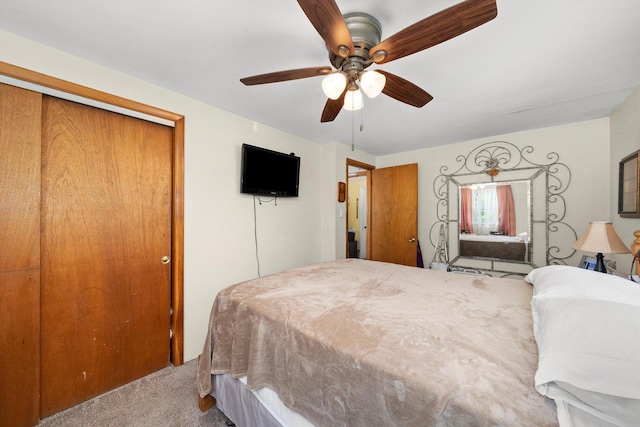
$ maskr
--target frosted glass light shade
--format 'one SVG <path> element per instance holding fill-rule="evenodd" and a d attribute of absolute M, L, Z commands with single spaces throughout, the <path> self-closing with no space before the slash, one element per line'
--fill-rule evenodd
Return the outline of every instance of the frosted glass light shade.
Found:
<path fill-rule="evenodd" d="M 345 95 L 344 102 L 344 109 L 352 111 L 357 110 L 363 108 L 363 98 L 362 94 L 358 88 L 354 90 L 348 90 Z"/>
<path fill-rule="evenodd" d="M 345 74 L 341 72 L 336 72 L 328 75 L 323 79 L 322 84 L 322 89 L 326 96 L 333 100 L 338 99 L 344 90 L 347 83 L 347 79 Z"/>
<path fill-rule="evenodd" d="M 386 77 L 382 74 L 378 72 L 374 71 L 364 71 L 360 77 L 360 87 L 365 93 L 368 97 L 373 98 L 379 95 L 382 91 L 385 85 L 386 81 Z"/>

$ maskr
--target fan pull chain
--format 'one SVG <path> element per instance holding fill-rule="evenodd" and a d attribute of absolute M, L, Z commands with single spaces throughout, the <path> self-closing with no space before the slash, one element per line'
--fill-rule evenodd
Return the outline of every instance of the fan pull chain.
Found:
<path fill-rule="evenodd" d="M 355 151 L 355 146 L 354 142 L 355 134 L 355 112 L 352 112 L 352 131 L 351 140 L 352 142 L 351 147 L 352 151 Z M 363 109 L 361 109 L 360 112 L 360 120 L 359 131 L 362 132 L 364 131 L 363 114 Z"/>
<path fill-rule="evenodd" d="M 355 150 L 354 137 L 355 137 L 354 133 L 355 121 L 355 112 L 352 112 L 352 117 L 351 141 L 352 142 L 351 146 L 352 152 Z"/>

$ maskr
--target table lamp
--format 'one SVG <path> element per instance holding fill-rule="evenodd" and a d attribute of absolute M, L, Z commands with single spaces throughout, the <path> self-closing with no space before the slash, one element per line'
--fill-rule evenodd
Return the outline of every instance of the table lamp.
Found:
<path fill-rule="evenodd" d="M 589 223 L 586 232 L 571 246 L 575 249 L 588 252 L 596 252 L 596 263 L 594 271 L 606 273 L 606 269 L 604 265 L 604 260 L 603 253 L 630 253 L 629 249 L 621 240 L 616 233 L 614 229 L 611 221 L 593 221 Z"/>

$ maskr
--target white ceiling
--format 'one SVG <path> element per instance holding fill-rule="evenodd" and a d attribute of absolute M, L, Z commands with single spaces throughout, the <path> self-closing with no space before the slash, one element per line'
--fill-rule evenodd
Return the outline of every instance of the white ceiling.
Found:
<path fill-rule="evenodd" d="M 186 95 L 231 112 L 320 143 L 337 141 L 350 145 L 353 137 L 357 148 L 376 156 L 511 132 L 609 116 L 640 82 L 640 0 L 497 0 L 498 18 L 469 32 L 425 51 L 376 67 L 396 74 L 427 90 L 435 99 L 419 110 L 385 96 L 365 100 L 365 109 L 354 113 L 343 110 L 333 123 L 319 123 L 326 99 L 321 90 L 321 77 L 249 87 L 240 84 L 239 78 L 273 71 L 330 65 L 325 45 L 295 0 L 0 0 L 0 28 Z M 342 13 L 361 11 L 374 15 L 382 24 L 382 40 L 413 23 L 459 2 L 455 0 L 336 0 Z"/>

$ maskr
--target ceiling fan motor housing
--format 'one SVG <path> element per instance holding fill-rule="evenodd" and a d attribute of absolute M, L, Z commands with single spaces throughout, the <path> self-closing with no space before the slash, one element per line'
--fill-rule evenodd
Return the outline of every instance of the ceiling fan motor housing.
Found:
<path fill-rule="evenodd" d="M 380 43 L 381 37 L 381 24 L 376 18 L 368 14 L 361 12 L 354 12 L 343 15 L 344 20 L 351 36 L 355 50 L 354 54 L 347 58 L 344 58 L 335 54 L 329 49 L 329 60 L 336 69 L 341 69 L 349 75 L 359 73 L 370 65 L 372 61 L 369 55 L 370 48 Z"/>

